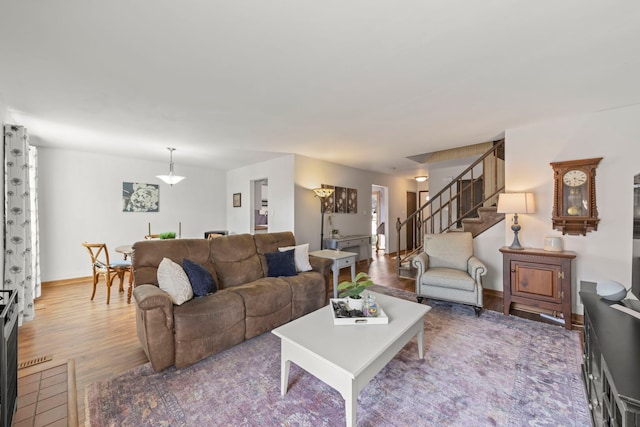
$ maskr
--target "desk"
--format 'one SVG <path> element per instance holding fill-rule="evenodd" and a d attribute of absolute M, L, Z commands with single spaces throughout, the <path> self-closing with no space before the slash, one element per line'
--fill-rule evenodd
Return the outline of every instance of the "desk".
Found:
<path fill-rule="evenodd" d="M 324 239 L 324 247 L 328 249 L 342 250 L 347 249 L 357 248 L 358 252 L 358 260 L 367 259 L 367 265 L 369 265 L 370 260 L 371 236 L 367 235 L 351 235 L 349 236 L 344 236 L 333 238 Z"/>
<path fill-rule="evenodd" d="M 314 251 L 309 253 L 310 256 L 314 256 L 322 258 L 331 259 L 333 262 L 331 267 L 333 274 L 333 290 L 334 298 L 337 298 L 337 292 L 339 269 L 350 266 L 351 270 L 351 280 L 355 280 L 355 259 L 357 255 L 356 253 L 324 249 L 326 250 Z"/>

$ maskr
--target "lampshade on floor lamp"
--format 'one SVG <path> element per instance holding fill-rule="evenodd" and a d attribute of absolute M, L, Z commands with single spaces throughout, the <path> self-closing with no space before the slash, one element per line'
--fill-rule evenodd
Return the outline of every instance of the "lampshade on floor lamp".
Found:
<path fill-rule="evenodd" d="M 533 193 L 503 193 L 499 195 L 497 213 L 514 214 L 513 221 L 511 228 L 514 233 L 514 239 L 509 249 L 524 249 L 521 245 L 518 238 L 518 233 L 521 229 L 521 227 L 518 223 L 518 214 L 526 214 L 535 213 L 535 205 Z"/>
<path fill-rule="evenodd" d="M 324 249 L 324 238 L 323 240 L 324 232 L 324 223 L 325 203 L 325 198 L 329 196 L 334 193 L 334 189 L 326 188 L 315 188 L 313 190 L 316 196 L 320 199 L 321 209 L 321 230 L 320 249 Z"/>

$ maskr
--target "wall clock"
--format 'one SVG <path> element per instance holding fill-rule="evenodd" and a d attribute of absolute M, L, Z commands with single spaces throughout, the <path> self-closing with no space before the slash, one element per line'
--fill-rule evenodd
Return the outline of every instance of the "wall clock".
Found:
<path fill-rule="evenodd" d="M 596 202 L 596 184 L 595 179 L 597 166 L 602 159 L 601 157 L 588 159 L 557 162 L 550 163 L 554 173 L 554 204 L 552 214 L 553 228 L 560 231 L 564 234 L 575 235 L 586 235 L 587 232 L 596 231 L 599 220 Z"/>

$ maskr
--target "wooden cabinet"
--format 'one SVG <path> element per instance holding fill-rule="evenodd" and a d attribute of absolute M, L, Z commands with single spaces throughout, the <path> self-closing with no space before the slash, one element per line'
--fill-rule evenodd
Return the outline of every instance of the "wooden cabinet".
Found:
<path fill-rule="evenodd" d="M 584 308 L 583 360 L 582 373 L 593 426 L 640 427 L 640 368 L 638 364 L 638 358 L 640 354 L 640 320 L 630 315 L 611 308 L 612 302 L 604 300 L 594 293 L 579 292 Z"/>
<path fill-rule="evenodd" d="M 565 321 L 565 328 L 571 329 L 571 279 L 572 261 L 577 254 L 568 251 L 556 252 L 545 251 L 541 249 L 529 249 L 517 250 L 504 247 L 499 250 L 503 255 L 503 306 L 504 314 L 509 314 L 513 302 L 537 308 L 561 312 Z"/>

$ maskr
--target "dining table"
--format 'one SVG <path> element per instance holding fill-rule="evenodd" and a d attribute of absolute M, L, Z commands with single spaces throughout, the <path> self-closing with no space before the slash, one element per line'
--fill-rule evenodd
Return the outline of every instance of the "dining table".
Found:
<path fill-rule="evenodd" d="M 124 260 L 126 260 L 131 257 L 134 251 L 133 245 L 122 245 L 115 247 L 115 251 L 123 254 Z M 129 274 L 129 283 L 127 297 L 127 303 L 130 304 L 132 295 L 133 281 L 133 267 L 132 265 Z"/>

